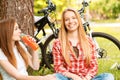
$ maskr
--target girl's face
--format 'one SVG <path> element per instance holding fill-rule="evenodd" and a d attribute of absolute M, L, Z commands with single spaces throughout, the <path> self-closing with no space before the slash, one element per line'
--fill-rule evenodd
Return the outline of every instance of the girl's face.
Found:
<path fill-rule="evenodd" d="M 13 36 L 13 38 L 12 36 L 13 41 L 18 41 L 22 38 L 20 38 L 21 30 L 20 31 L 19 27 L 17 23 L 15 23 L 14 27 Z"/>
<path fill-rule="evenodd" d="M 78 27 L 78 20 L 74 12 L 70 11 L 67 11 L 64 15 L 64 17 L 66 29 L 70 32 L 76 31 Z"/>

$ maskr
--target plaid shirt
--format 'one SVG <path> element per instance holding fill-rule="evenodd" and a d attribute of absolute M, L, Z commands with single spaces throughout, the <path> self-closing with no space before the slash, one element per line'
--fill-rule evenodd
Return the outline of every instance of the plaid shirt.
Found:
<path fill-rule="evenodd" d="M 79 55 L 78 58 L 76 57 L 71 53 L 70 54 L 70 61 L 72 65 L 73 66 L 69 66 L 66 64 L 61 52 L 62 52 L 60 42 L 58 39 L 56 39 L 53 45 L 53 52 L 54 64 L 54 68 L 57 73 L 65 74 L 63 73 L 66 72 L 70 72 L 78 75 L 82 77 L 84 77 L 88 75 L 92 77 L 93 77 L 97 74 L 98 68 L 97 60 L 96 55 L 97 55 L 95 49 L 95 45 L 93 44 L 91 39 L 89 39 L 90 44 L 91 44 L 92 50 L 91 57 L 92 55 L 90 65 L 89 67 L 86 67 L 85 60 L 83 56 L 84 56 L 82 53 L 82 49 L 80 47 L 79 42 L 76 47 L 77 47 L 79 51 Z M 71 45 L 72 47 L 72 44 Z"/>

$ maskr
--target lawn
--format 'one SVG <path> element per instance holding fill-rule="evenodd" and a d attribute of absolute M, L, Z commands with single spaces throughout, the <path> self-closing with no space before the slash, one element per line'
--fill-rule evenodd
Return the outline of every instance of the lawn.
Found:
<path fill-rule="evenodd" d="M 98 59 L 99 67 L 99 73 L 97 74 L 101 73 L 106 72 L 112 73 L 114 75 L 115 79 L 116 80 L 120 80 L 120 75 L 119 77 L 120 71 L 120 70 L 118 70 L 116 65 L 119 64 L 120 64 L 120 51 L 119 50 L 115 50 L 113 45 L 112 48 L 110 45 L 110 48 L 111 54 L 108 53 L 108 56 L 111 57 L 112 55 L 112 59 L 108 58 L 102 59 Z M 120 27 L 103 27 L 105 26 L 101 27 L 99 27 L 95 26 L 97 27 L 92 27 L 93 30 L 97 32 L 104 32 L 109 34 L 113 36 L 119 40 L 120 42 Z M 103 42 L 101 44 L 105 42 L 103 40 Z"/>
<path fill-rule="evenodd" d="M 95 31 L 104 32 L 109 34 L 115 37 L 120 41 L 120 27 L 103 27 L 105 26 L 101 27 L 99 27 L 95 26 L 97 27 L 93 27 L 91 28 Z"/>

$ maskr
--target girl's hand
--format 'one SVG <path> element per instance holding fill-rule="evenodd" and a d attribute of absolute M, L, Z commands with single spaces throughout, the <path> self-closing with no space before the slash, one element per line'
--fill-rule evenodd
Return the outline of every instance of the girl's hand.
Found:
<path fill-rule="evenodd" d="M 73 75 L 72 78 L 74 80 L 83 80 L 80 76 L 76 75 Z"/>
<path fill-rule="evenodd" d="M 28 37 L 30 41 L 35 42 L 37 41 L 31 36 L 29 35 L 26 36 Z"/>
<path fill-rule="evenodd" d="M 83 80 L 81 77 L 75 74 L 69 72 L 65 72 L 64 75 L 65 76 L 71 78 L 73 79 L 71 80 Z"/>
<path fill-rule="evenodd" d="M 78 77 L 75 77 L 71 79 L 75 80 L 84 80 L 82 78 Z"/>
<path fill-rule="evenodd" d="M 45 78 L 42 80 L 57 80 L 55 76 L 56 75 L 49 74 L 51 75 L 47 75 L 43 77 Z"/>

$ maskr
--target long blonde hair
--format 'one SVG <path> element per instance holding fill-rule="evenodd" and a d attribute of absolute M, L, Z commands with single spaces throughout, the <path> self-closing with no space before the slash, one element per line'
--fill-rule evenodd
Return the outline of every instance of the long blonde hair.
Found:
<path fill-rule="evenodd" d="M 17 63 L 13 50 L 12 43 L 12 39 L 14 28 L 14 24 L 15 26 L 16 20 L 13 18 L 9 18 L 11 19 L 5 19 L 0 21 L 0 47 L 4 53 L 6 57 L 7 57 L 9 61 L 13 66 L 17 68 Z M 15 41 L 15 45 L 16 45 L 18 50 L 20 54 L 23 58 L 25 62 L 27 68 L 28 64 L 28 61 L 27 54 L 25 54 L 25 52 L 23 48 L 21 46 L 18 41 Z"/>
<path fill-rule="evenodd" d="M 87 36 L 86 38 L 86 34 L 83 27 L 81 19 L 79 14 L 76 10 L 69 8 L 65 10 L 64 10 L 62 14 L 61 23 L 61 27 L 59 32 L 59 36 L 58 37 L 60 41 L 62 49 L 62 54 L 64 58 L 66 63 L 69 65 L 71 65 L 68 52 L 71 48 L 74 54 L 75 54 L 73 50 L 73 47 L 71 47 L 69 41 L 67 37 L 67 30 L 65 26 L 65 22 L 64 15 L 67 11 L 71 11 L 74 12 L 74 13 L 76 16 L 78 20 L 79 24 L 78 30 L 79 38 L 80 46 L 82 47 L 83 53 L 85 57 L 86 64 L 89 65 L 90 63 L 91 55 L 90 57 L 91 49 Z"/>

